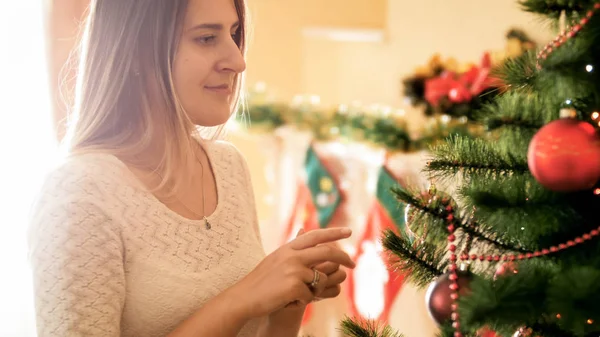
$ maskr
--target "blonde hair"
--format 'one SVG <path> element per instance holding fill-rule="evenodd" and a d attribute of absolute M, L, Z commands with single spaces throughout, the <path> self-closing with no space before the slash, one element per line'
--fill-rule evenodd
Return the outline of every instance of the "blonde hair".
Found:
<path fill-rule="evenodd" d="M 73 109 L 69 116 L 69 126 L 65 140 L 65 149 L 72 154 L 95 152 L 107 152 L 125 161 L 133 167 L 154 170 L 162 179 L 157 189 L 172 188 L 171 192 L 184 182 L 180 179 L 175 179 L 175 167 L 182 166 L 185 172 L 178 172 L 178 176 L 191 176 L 191 165 L 195 159 L 194 136 L 199 136 L 199 130 L 192 122 L 179 102 L 173 80 L 172 69 L 189 0 L 91 0 L 76 56 L 78 68 Z M 240 24 L 237 44 L 245 55 L 246 35 L 246 8 L 243 0 L 234 0 Z M 159 163 L 144 162 L 138 155 L 148 148 L 158 138 L 164 140 L 164 149 Z M 238 74 L 235 83 L 235 94 L 232 106 L 232 116 L 239 108 L 243 76 Z M 213 137 L 220 135 L 224 129 L 222 125 L 213 132 Z M 156 85 L 155 92 L 150 92 L 148 83 Z"/>

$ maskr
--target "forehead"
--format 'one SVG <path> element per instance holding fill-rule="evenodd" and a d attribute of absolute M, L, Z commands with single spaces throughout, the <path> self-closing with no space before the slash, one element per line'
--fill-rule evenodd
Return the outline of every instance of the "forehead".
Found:
<path fill-rule="evenodd" d="M 207 23 L 217 23 L 229 26 L 238 21 L 238 17 L 234 0 L 189 0 L 184 22 L 184 26 L 189 28 L 198 24 Z"/>

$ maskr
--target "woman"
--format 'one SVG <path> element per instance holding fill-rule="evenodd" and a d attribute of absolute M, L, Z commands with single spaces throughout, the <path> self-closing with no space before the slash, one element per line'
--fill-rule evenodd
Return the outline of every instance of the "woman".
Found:
<path fill-rule="evenodd" d="M 229 143 L 203 139 L 197 135 L 197 127 L 216 127 L 225 123 L 236 109 L 242 73 L 245 69 L 244 54 L 246 25 L 243 0 L 96 0 L 91 3 L 81 47 L 74 114 L 67 137 L 69 155 L 49 174 L 34 209 L 30 231 L 30 255 L 34 276 L 38 336 L 212 336 L 296 336 L 306 304 L 318 298 L 337 297 L 346 275 L 340 266 L 355 267 L 348 255 L 334 247 L 333 242 L 350 236 L 350 230 L 332 229 L 304 233 L 266 257 L 261 244 L 250 177 L 244 158 Z"/>

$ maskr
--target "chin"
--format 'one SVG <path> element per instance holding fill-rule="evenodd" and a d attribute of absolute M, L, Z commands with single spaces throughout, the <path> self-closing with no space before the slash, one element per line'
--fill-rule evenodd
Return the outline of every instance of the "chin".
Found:
<path fill-rule="evenodd" d="M 231 109 L 228 105 L 226 108 L 222 107 L 211 109 L 207 109 L 196 115 L 196 116 L 192 115 L 191 118 L 193 123 L 198 126 L 207 127 L 213 127 L 221 125 L 227 123 L 231 116 Z"/>

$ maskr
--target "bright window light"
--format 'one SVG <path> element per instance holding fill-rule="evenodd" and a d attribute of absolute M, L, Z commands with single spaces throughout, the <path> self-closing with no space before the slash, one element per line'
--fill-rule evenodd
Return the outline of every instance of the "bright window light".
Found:
<path fill-rule="evenodd" d="M 29 266 L 27 259 L 26 233 L 28 224 L 28 214 L 35 192 L 39 187 L 42 175 L 49 166 L 52 154 L 56 147 L 52 128 L 46 63 L 42 14 L 42 1 L 0 1 L 0 216 L 0 265 L 2 269 L 0 280 L 0 336 L 35 337 L 34 309 Z"/>

